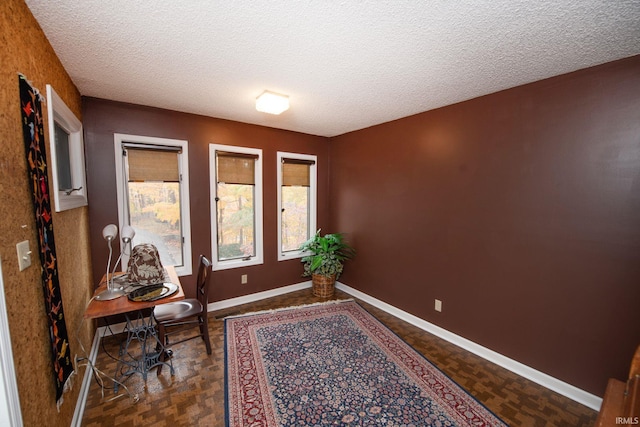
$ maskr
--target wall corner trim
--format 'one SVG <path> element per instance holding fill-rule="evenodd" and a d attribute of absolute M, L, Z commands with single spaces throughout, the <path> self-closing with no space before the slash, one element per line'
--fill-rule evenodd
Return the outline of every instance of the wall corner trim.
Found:
<path fill-rule="evenodd" d="M 340 282 L 335 283 L 337 288 L 402 320 L 464 349 L 517 374 L 594 410 L 599 411 L 602 402 L 601 398 L 535 369 L 516 361 L 467 339 L 393 306 Z"/>
<path fill-rule="evenodd" d="M 2 267 L 2 261 L 0 258 L 0 406 L 0 421 L 7 422 L 10 427 L 23 427 L 23 422 L 15 369 L 13 351 L 11 341 L 6 299 L 5 298 L 5 288 Z"/>

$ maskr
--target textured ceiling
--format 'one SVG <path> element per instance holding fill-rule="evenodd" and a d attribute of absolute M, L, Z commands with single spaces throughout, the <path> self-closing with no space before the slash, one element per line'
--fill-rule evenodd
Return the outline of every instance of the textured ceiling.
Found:
<path fill-rule="evenodd" d="M 82 95 L 141 104 L 325 136 L 333 136 L 512 87 L 640 53 L 640 0 L 426 0 L 290 1 L 135 0 L 25 0 Z M 255 111 L 255 98 L 265 89 L 290 95 L 291 108 L 278 117 Z"/>

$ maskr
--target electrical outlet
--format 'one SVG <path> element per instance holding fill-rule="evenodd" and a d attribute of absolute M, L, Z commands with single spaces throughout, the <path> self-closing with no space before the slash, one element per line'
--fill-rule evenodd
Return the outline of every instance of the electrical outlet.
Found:
<path fill-rule="evenodd" d="M 437 299 L 435 299 L 435 305 L 434 307 L 435 311 L 441 312 L 442 310 L 442 301 Z"/>
<path fill-rule="evenodd" d="M 242 276 L 241 274 L 241 284 L 247 284 L 248 280 L 247 278 L 247 274 L 243 274 Z"/>

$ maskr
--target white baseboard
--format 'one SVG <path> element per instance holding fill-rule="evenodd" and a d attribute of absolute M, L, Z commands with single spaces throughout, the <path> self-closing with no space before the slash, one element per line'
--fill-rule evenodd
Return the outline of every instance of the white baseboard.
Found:
<path fill-rule="evenodd" d="M 87 398 L 93 376 L 93 371 L 87 367 L 84 374 L 83 380 L 76 405 L 73 418 L 70 427 L 80 427 L 81 425 Z M 122 333 L 126 325 L 126 321 L 121 323 L 105 326 L 98 327 L 96 330 L 89 355 L 89 363 L 95 365 L 99 348 L 100 346 L 101 338 L 106 335 L 107 331 L 111 334 L 115 334 Z"/>
<path fill-rule="evenodd" d="M 304 289 L 312 287 L 312 281 L 307 281 L 296 284 L 256 293 L 239 297 L 229 299 L 208 304 L 207 310 L 210 312 L 257 301 L 268 298 Z"/>
<path fill-rule="evenodd" d="M 81 425 L 87 398 L 91 383 L 92 377 L 92 370 L 86 367 L 82 383 L 71 424 L 71 427 L 80 427 Z M 100 343 L 101 333 L 101 327 L 95 333 L 89 356 L 88 355 L 90 364 L 95 364 Z"/>
<path fill-rule="evenodd" d="M 571 399 L 594 410 L 599 411 L 602 402 L 601 398 L 514 360 L 442 328 L 355 289 L 338 281 L 335 287 L 341 290 L 417 327 L 441 338 L 504 368 L 545 387 Z"/>
<path fill-rule="evenodd" d="M 453 333 L 355 289 L 338 281 L 336 287 L 341 290 L 419 328 L 435 335 L 487 360 L 571 399 L 592 409 L 598 411 L 602 402 L 601 398 L 525 365 Z M 207 304 L 207 310 L 210 312 L 241 305 L 312 287 L 311 280 L 301 283 Z M 91 371 L 86 369 L 71 427 L 80 427 L 91 379 Z M 101 339 L 107 330 L 106 326 L 96 329 L 90 355 L 91 364 L 95 362 Z M 109 326 L 112 333 L 120 333 L 124 328 L 125 322 Z"/>

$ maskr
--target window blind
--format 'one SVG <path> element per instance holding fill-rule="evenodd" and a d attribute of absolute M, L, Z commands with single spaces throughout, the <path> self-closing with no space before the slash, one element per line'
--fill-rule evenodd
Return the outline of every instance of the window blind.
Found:
<path fill-rule="evenodd" d="M 217 167 L 217 183 L 236 184 L 255 185 L 255 162 L 258 158 L 257 155 L 238 153 L 216 151 Z"/>
<path fill-rule="evenodd" d="M 136 148 L 129 147 L 125 149 L 128 161 L 129 174 L 128 181 L 133 182 L 157 181 L 162 182 L 179 182 L 178 150 L 163 150 Z"/>
<path fill-rule="evenodd" d="M 282 186 L 301 186 L 310 187 L 310 166 L 315 164 L 315 161 L 306 160 L 282 158 Z"/>

